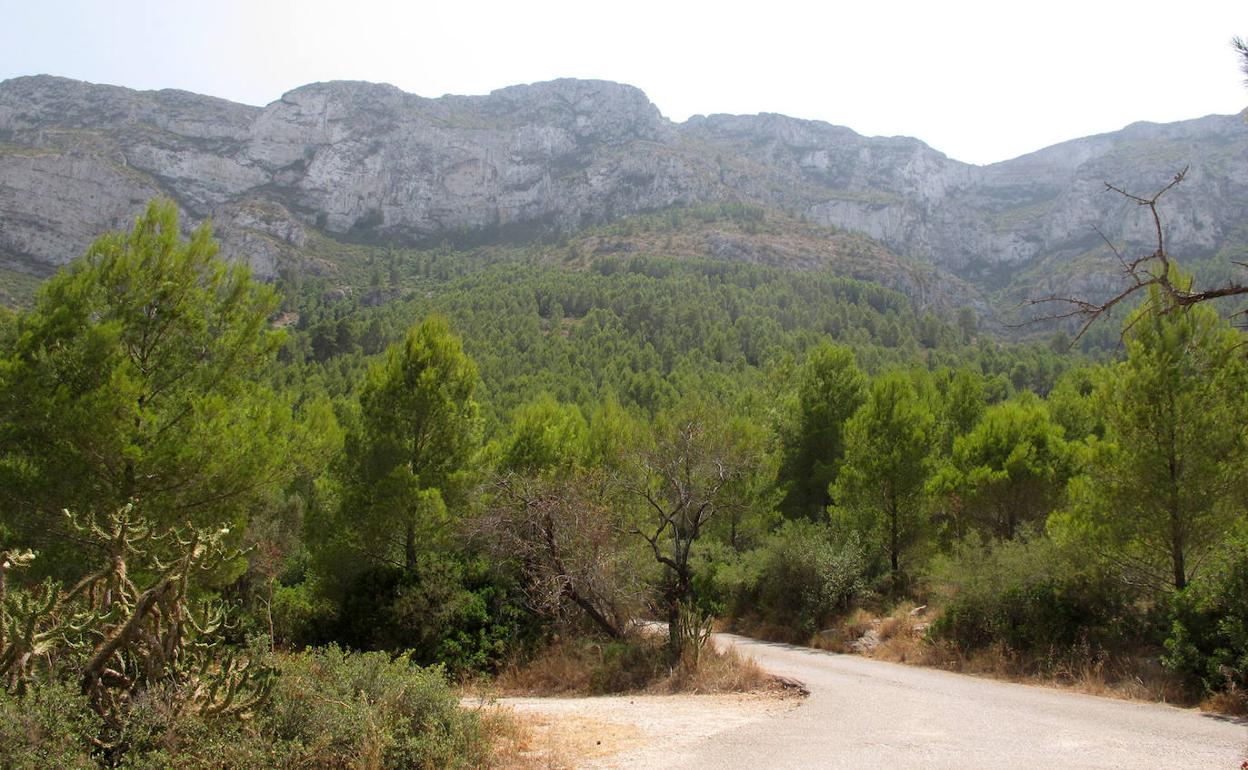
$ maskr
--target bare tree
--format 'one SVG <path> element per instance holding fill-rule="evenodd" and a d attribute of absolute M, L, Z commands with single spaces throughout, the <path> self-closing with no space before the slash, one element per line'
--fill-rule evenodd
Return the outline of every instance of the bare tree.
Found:
<path fill-rule="evenodd" d="M 624 530 L 616 520 L 616 514 L 607 503 L 608 484 L 605 476 L 587 471 L 572 478 L 546 479 L 507 475 L 494 481 L 495 501 L 486 515 L 475 521 L 475 533 L 498 557 L 516 560 L 522 571 L 526 593 L 533 609 L 560 619 L 571 605 L 614 640 L 625 636 L 641 598 L 641 579 L 633 565 Z"/>
<path fill-rule="evenodd" d="M 1248 294 L 1248 283 L 1229 279 L 1221 286 L 1200 289 L 1194 288 L 1193 279 L 1179 272 L 1167 250 L 1162 219 L 1157 205 L 1164 195 L 1184 181 L 1189 170 L 1185 167 L 1166 185 L 1149 197 L 1140 196 L 1109 183 L 1105 185 L 1106 191 L 1115 193 L 1148 210 L 1154 227 L 1155 245 L 1152 251 L 1135 257 L 1128 257 L 1103 233 L 1097 231 L 1119 262 L 1126 286 L 1108 299 L 1098 302 L 1076 297 L 1052 295 L 1025 301 L 1028 306 L 1059 306 L 1058 312 L 1038 317 L 1033 320 L 1083 319 L 1075 338 L 1077 342 L 1092 324 L 1121 304 L 1138 295 L 1144 297 L 1145 307 L 1152 312 L 1166 314 L 1203 302 Z M 1236 262 L 1241 267 L 1248 268 L 1248 264 Z M 1156 292 L 1148 291 L 1155 286 Z"/>
<path fill-rule="evenodd" d="M 1061 311 L 1032 319 L 1036 321 L 1080 318 L 1082 322 L 1073 342 L 1078 341 L 1091 325 L 1118 305 L 1138 294 L 1150 296 L 1149 287 L 1156 287 L 1156 302 L 1150 297 L 1145 304 L 1151 310 L 1162 315 L 1203 302 L 1248 294 L 1248 284 L 1241 280 L 1228 279 L 1222 286 L 1200 289 L 1193 287 L 1193 280 L 1177 271 L 1167 251 L 1158 203 L 1161 198 L 1185 179 L 1189 169 L 1185 167 L 1165 186 L 1148 198 L 1138 195 L 1106 182 L 1105 188 L 1148 210 L 1154 226 L 1156 242 L 1154 251 L 1129 259 L 1102 233 L 1098 232 L 1120 263 L 1126 287 L 1105 301 L 1097 302 L 1075 297 L 1051 296 L 1028 300 L 1023 304 L 1031 306 L 1065 306 Z M 1248 86 L 1248 40 L 1237 36 L 1232 38 L 1231 44 L 1239 58 L 1239 65 Z M 1241 267 L 1248 268 L 1248 263 L 1234 262 Z M 1248 311 L 1242 309 L 1234 315 L 1241 315 Z"/>
<path fill-rule="evenodd" d="M 691 619 L 690 610 L 694 597 L 691 551 L 709 521 L 740 502 L 735 494 L 734 483 L 747 473 L 753 459 L 707 418 L 689 417 L 672 423 L 661 431 L 655 446 L 637 457 L 631 477 L 623 482 L 624 489 L 643 505 L 632 532 L 647 543 L 657 563 L 666 569 L 661 596 L 668 624 L 669 653 L 676 657 L 682 654 L 682 640 L 700 638 L 697 627 L 703 624 Z"/>

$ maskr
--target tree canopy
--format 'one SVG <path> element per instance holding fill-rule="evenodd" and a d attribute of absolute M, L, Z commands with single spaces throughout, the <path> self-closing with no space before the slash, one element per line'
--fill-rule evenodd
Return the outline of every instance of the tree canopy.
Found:
<path fill-rule="evenodd" d="M 1248 370 L 1240 351 L 1241 337 L 1209 307 L 1199 306 L 1178 314 L 1160 314 L 1141 308 L 1128 322 L 1127 359 L 1102 371 L 1094 395 L 1096 410 L 1105 419 L 1105 439 L 1091 441 L 1086 471 L 1073 483 L 1071 510 L 1057 525 L 1067 536 L 1088 538 L 1120 560 L 1136 577 L 1182 590 L 1190 581 L 1213 546 L 1223 541 L 1241 518 L 1248 477 L 1248 400 Z"/>
<path fill-rule="evenodd" d="M 176 206 L 168 201 L 153 201 L 128 232 L 102 235 L 84 255 L 43 285 L 33 309 L 18 318 L 0 367 L 0 501 L 8 521 L 26 537 L 57 548 L 54 541 L 68 536 L 58 512 L 63 508 L 104 516 L 133 500 L 141 500 L 144 514 L 168 526 L 190 522 L 198 526 L 239 525 L 297 470 L 299 453 L 292 445 L 292 406 L 264 383 L 283 336 L 268 325 L 279 300 L 273 287 L 253 282 L 245 265 L 222 262 L 206 222 L 185 239 L 180 236 Z"/>
<path fill-rule="evenodd" d="M 794 400 L 783 428 L 782 445 L 781 476 L 787 480 L 788 488 L 782 505 L 789 516 L 821 517 L 832 500 L 830 489 L 845 453 L 845 424 L 863 402 L 866 379 L 856 362 L 852 351 L 847 346 L 824 344 L 812 350 L 800 372 Z"/>
<path fill-rule="evenodd" d="M 413 569 L 422 551 L 446 540 L 448 521 L 468 490 L 481 440 L 481 420 L 474 396 L 478 380 L 477 368 L 443 318 L 433 315 L 412 328 L 404 341 L 390 346 L 382 360 L 370 368 L 359 396 L 359 415 L 348 431 L 338 470 L 339 501 L 335 510 L 325 511 L 315 543 L 322 557 L 335 559 L 333 569 L 344 575 L 355 571 L 347 565 L 360 558 L 375 564 L 397 564 Z"/>
<path fill-rule="evenodd" d="M 876 377 L 870 384 L 866 401 L 848 422 L 845 429 L 846 457 L 831 494 L 844 513 L 843 521 L 864 534 L 885 554 L 893 580 L 900 580 L 902 573 L 902 555 L 919 541 L 927 525 L 925 489 L 931 470 L 932 441 L 935 419 L 925 404 L 919 399 L 909 378 L 900 371 Z"/>
<path fill-rule="evenodd" d="M 967 435 L 956 438 L 949 461 L 933 479 L 933 490 L 954 498 L 956 515 L 955 525 L 960 534 L 970 528 L 979 528 L 996 537 L 1007 539 L 1014 537 L 1022 524 L 1042 525 L 1045 518 L 1061 498 L 1072 469 L 1070 448 L 1059 426 L 1053 422 L 1044 403 L 1033 395 L 1026 395 L 988 408 L 974 428 Z"/>

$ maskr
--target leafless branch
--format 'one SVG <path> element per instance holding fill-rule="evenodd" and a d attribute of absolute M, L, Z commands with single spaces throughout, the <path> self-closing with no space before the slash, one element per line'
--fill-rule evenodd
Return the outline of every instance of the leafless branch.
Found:
<path fill-rule="evenodd" d="M 1031 319 L 1027 323 L 1050 320 L 1083 319 L 1072 343 L 1077 342 L 1097 320 L 1111 312 L 1115 307 L 1145 291 L 1157 291 L 1159 304 L 1152 309 L 1161 314 L 1168 314 L 1200 303 L 1228 297 L 1248 295 L 1248 284 L 1240 281 L 1228 280 L 1224 286 L 1200 290 L 1194 289 L 1191 279 L 1184 277 L 1177 271 L 1167 250 L 1162 218 L 1157 205 L 1163 196 L 1185 180 L 1189 169 L 1185 167 L 1166 185 L 1149 197 L 1141 196 L 1109 183 L 1104 184 L 1106 191 L 1113 192 L 1142 207 L 1146 207 L 1154 225 L 1155 249 L 1129 260 L 1099 229 L 1096 230 L 1121 265 L 1126 287 L 1108 299 L 1098 302 L 1077 297 L 1053 295 L 1025 300 L 1025 307 L 1059 306 L 1058 311 Z"/>
<path fill-rule="evenodd" d="M 524 578 L 524 589 L 533 609 L 558 619 L 573 605 L 608 636 L 619 639 L 627 632 L 641 596 L 641 582 L 621 541 L 625 535 L 602 494 L 603 487 L 591 471 L 571 479 L 549 479 L 504 475 L 493 482 L 494 501 L 486 515 L 474 522 L 474 534 L 481 536 L 483 543 L 501 557 L 516 561 Z"/>

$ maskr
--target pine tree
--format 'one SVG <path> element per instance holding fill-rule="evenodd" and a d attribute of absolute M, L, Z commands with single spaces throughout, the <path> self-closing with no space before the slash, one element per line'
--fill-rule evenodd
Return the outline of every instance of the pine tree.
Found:
<path fill-rule="evenodd" d="M 957 505 L 957 534 L 964 534 L 965 522 L 1003 540 L 1014 538 L 1022 524 L 1042 525 L 1046 517 L 1060 502 L 1071 472 L 1071 452 L 1060 427 L 1053 422 L 1044 403 L 1032 394 L 1026 393 L 1009 401 L 989 407 L 971 432 L 955 439 L 951 460 L 932 479 L 932 490 L 946 495 Z"/>
<path fill-rule="evenodd" d="M 925 486 L 931 471 L 929 458 L 934 430 L 935 418 L 917 395 L 905 373 L 895 372 L 880 376 L 871 382 L 866 401 L 848 422 L 845 429 L 846 456 L 831 495 L 838 501 L 839 514 L 868 539 L 879 544 L 888 561 L 895 583 L 902 578 L 902 555 L 918 541 L 926 528 L 924 518 Z"/>
<path fill-rule="evenodd" d="M 1072 483 L 1072 507 L 1055 525 L 1059 532 L 1096 543 L 1139 579 L 1181 590 L 1190 582 L 1204 556 L 1227 536 L 1240 514 L 1248 461 L 1248 371 L 1241 352 L 1242 337 L 1206 305 L 1168 313 L 1155 312 L 1156 303 L 1137 312 L 1128 322 L 1127 360 L 1104 370 L 1093 397 L 1096 411 L 1106 424 L 1104 441 L 1091 440 L 1087 472 Z"/>
<path fill-rule="evenodd" d="M 65 508 L 104 516 L 138 498 L 144 515 L 167 527 L 189 522 L 206 527 L 241 524 L 289 473 L 291 408 L 262 384 L 283 337 L 267 323 L 279 300 L 272 288 L 252 281 L 246 266 L 220 260 L 207 222 L 195 229 L 188 241 L 181 238 L 174 203 L 154 200 L 129 232 L 104 234 L 84 255 L 44 285 L 33 309 L 16 320 L 11 345 L 0 360 L 0 510 L 27 543 L 66 543 L 59 512 Z M 72 574 L 80 559 L 68 555 L 61 563 Z M 44 566 L 58 562 L 54 554 L 45 555 Z"/>
<path fill-rule="evenodd" d="M 779 474 L 781 484 L 787 488 L 782 507 L 787 515 L 819 518 L 832 501 L 829 491 L 845 452 L 844 425 L 863 402 L 866 379 L 857 365 L 852 350 L 843 346 L 826 344 L 812 351 L 800 374 L 796 397 L 788 424 L 782 427 L 782 456 Z"/>
<path fill-rule="evenodd" d="M 323 556 L 337 556 L 376 563 L 394 563 L 413 569 L 422 546 L 435 543 L 444 531 L 452 507 L 458 504 L 467 488 L 475 456 L 480 448 L 481 422 L 475 395 L 478 371 L 444 318 L 433 316 L 411 330 L 404 342 L 389 347 L 384 360 L 370 370 L 359 397 L 359 424 L 347 434 L 340 470 L 340 504 L 327 521 L 318 523 L 312 536 Z"/>

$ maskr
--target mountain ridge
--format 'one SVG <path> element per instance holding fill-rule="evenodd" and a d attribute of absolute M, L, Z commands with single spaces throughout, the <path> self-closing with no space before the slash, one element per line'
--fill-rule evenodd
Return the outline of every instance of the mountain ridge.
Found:
<path fill-rule="evenodd" d="M 1147 131 L 1154 132 L 1197 124 L 1224 123 L 1229 119 L 1248 119 L 1248 107 L 1236 114 L 1211 113 L 1202 116 L 1167 122 L 1143 120 L 1132 121 L 1121 128 L 1064 140 L 1032 150 L 1014 157 L 988 163 L 975 163 L 951 157 L 918 137 L 906 134 L 880 135 L 863 134 L 848 126 L 820 119 L 803 118 L 770 111 L 755 113 L 696 113 L 679 122 L 662 115 L 641 89 L 631 85 L 603 79 L 567 77 L 501 87 L 484 94 L 461 95 L 449 93 L 434 97 L 421 96 L 384 82 L 352 79 L 317 81 L 295 87 L 264 105 L 255 105 L 177 88 L 147 89 L 134 89 L 124 86 L 98 83 L 45 73 L 19 76 L 0 81 L 0 89 L 27 83 L 42 85 L 54 84 L 116 92 L 130 96 L 144 96 L 170 99 L 190 97 L 199 102 L 215 103 L 244 111 L 260 112 L 296 93 L 337 87 L 379 89 L 390 91 L 419 102 L 469 102 L 518 93 L 545 86 L 566 83 L 608 86 L 636 93 L 669 125 L 675 127 L 727 118 L 752 119 L 775 119 L 834 129 L 856 139 L 883 141 L 895 140 L 920 145 L 959 165 L 982 169 L 1013 163 L 1069 145 Z"/>
<path fill-rule="evenodd" d="M 406 244 L 446 240 L 566 236 L 593 225 L 669 208 L 745 201 L 816 225 L 861 233 L 894 252 L 995 292 L 1031 267 L 1068 262 L 1097 248 L 1098 230 L 1128 248 L 1148 246 L 1148 226 L 1124 202 L 1102 194 L 1106 180 L 1143 193 L 1160 186 L 1181 167 L 1190 167 L 1189 180 L 1171 196 L 1167 225 L 1177 254 L 1211 255 L 1234 239 L 1237 225 L 1248 218 L 1248 127 L 1240 116 L 1210 116 L 1166 124 L 1135 122 L 1119 131 L 1074 139 L 983 167 L 955 160 L 912 137 L 865 137 L 847 127 L 772 113 L 694 116 L 675 124 L 636 87 L 609 81 L 564 79 L 499 88 L 485 95 L 422 97 L 387 84 L 334 80 L 299 86 L 262 108 L 173 89 L 140 91 L 49 76 L 28 76 L 0 82 L 0 268 L 43 274 L 79 254 L 95 233 L 124 225 L 154 194 L 172 197 L 192 220 L 212 216 L 227 254 L 247 257 L 261 275 L 270 276 L 296 263 L 310 230 L 345 240 Z M 1094 289 L 1109 290 L 1107 272 Z"/>

